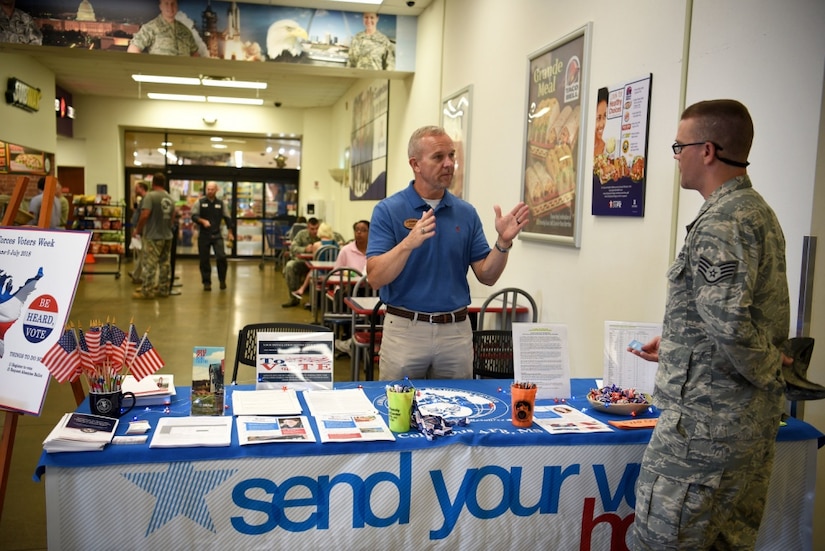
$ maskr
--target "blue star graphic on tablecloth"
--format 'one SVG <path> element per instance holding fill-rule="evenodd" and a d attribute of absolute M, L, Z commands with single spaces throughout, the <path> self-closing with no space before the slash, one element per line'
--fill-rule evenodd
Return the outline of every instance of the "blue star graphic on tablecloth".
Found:
<path fill-rule="evenodd" d="M 204 498 L 208 493 L 234 474 L 237 469 L 217 469 L 195 470 L 190 462 L 172 462 L 165 472 L 124 473 L 123 476 L 157 498 L 146 533 L 146 537 L 179 515 L 184 515 L 214 533 L 215 529 Z"/>

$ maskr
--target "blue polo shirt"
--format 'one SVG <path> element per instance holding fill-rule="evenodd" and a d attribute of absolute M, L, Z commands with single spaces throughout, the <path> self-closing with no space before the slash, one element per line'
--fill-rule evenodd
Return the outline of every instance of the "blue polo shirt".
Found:
<path fill-rule="evenodd" d="M 470 304 L 470 293 L 467 275 L 471 263 L 485 258 L 491 251 L 484 234 L 481 221 L 474 207 L 465 201 L 457 198 L 447 191 L 435 211 L 436 226 L 435 235 L 424 242 L 422 246 L 412 251 L 404 268 L 396 279 L 378 290 L 381 300 L 389 305 L 426 313 L 454 311 Z M 388 252 L 407 236 L 410 230 L 404 225 L 405 220 L 417 221 L 430 207 L 415 191 L 411 182 L 408 187 L 379 202 L 373 211 L 367 250 L 367 258 Z"/>

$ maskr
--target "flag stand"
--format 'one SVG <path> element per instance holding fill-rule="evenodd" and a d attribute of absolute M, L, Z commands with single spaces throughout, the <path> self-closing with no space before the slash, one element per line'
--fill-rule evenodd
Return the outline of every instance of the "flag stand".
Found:
<path fill-rule="evenodd" d="M 2 514 L 8 480 L 17 425 L 21 412 L 0 409 L 5 412 L 2 440 L 0 444 L 0 519 Z M 27 176 L 19 176 L 15 188 L 7 205 L 1 226 L 12 226 L 26 190 L 29 180 Z M 45 205 L 52 205 L 58 180 L 52 176 L 47 176 L 37 227 L 44 228 L 49 228 L 53 208 L 46 208 Z M 77 404 L 80 405 L 85 399 L 85 392 L 79 378 L 71 382 L 73 393 Z"/>

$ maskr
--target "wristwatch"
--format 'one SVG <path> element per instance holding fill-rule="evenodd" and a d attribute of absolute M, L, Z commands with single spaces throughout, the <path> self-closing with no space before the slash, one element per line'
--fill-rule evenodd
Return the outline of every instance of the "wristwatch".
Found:
<path fill-rule="evenodd" d="M 512 241 L 509 247 L 505 248 L 501 247 L 499 244 L 497 238 L 494 244 L 494 245 L 496 249 L 497 250 L 501 253 L 508 253 L 510 248 L 512 248 Z"/>

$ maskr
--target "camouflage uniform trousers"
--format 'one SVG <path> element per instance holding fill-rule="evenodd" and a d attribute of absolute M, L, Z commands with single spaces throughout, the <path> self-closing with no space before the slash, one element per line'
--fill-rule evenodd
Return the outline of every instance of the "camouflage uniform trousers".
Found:
<path fill-rule="evenodd" d="M 141 292 L 145 297 L 168 296 L 170 291 L 171 263 L 171 248 L 172 240 L 156 240 L 142 239 L 142 257 L 141 261 L 142 277 L 142 285 Z"/>
<path fill-rule="evenodd" d="M 286 264 L 283 271 L 289 292 L 291 293 L 301 287 L 304 282 L 306 275 L 309 271 L 305 261 L 298 259 L 291 259 Z"/>
<path fill-rule="evenodd" d="M 710 439 L 707 425 L 685 417 L 674 411 L 663 411 L 644 456 L 636 488 L 635 520 L 631 531 L 630 550 L 752 550 L 755 545 L 765 505 L 774 456 L 776 435 L 779 425 L 778 417 L 774 426 L 767 423 L 762 433 L 739 439 Z"/>

